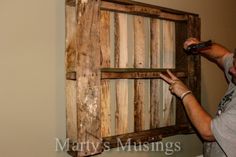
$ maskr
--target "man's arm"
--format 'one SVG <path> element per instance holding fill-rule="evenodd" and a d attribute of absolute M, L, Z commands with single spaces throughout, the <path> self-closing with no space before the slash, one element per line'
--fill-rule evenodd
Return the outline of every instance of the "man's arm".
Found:
<path fill-rule="evenodd" d="M 184 106 L 188 116 L 192 123 L 195 127 L 203 139 L 209 141 L 214 141 L 215 139 L 211 129 L 211 124 L 212 118 L 203 108 L 196 99 L 193 94 L 190 93 L 186 95 L 183 98 L 183 93 L 185 93 L 189 91 L 189 90 L 186 85 L 184 85 L 182 81 L 178 79 L 175 75 L 168 70 L 167 71 L 167 76 L 160 74 L 160 77 L 164 80 L 169 84 L 170 84 L 170 91 L 177 96 L 182 99 Z"/>
<path fill-rule="evenodd" d="M 223 63 L 224 57 L 230 54 L 230 51 L 223 46 L 219 44 L 215 43 L 213 43 L 210 47 L 206 49 L 202 49 L 199 53 L 203 56 L 205 57 L 211 61 L 215 62 L 218 65 L 223 69 L 224 69 Z M 195 44 L 198 44 L 200 41 L 195 38 L 190 38 L 185 41 L 184 46 L 185 50 L 189 45 Z"/>

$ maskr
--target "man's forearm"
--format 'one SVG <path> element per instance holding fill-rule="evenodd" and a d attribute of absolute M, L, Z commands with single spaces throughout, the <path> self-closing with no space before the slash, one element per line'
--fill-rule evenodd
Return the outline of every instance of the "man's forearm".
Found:
<path fill-rule="evenodd" d="M 221 45 L 214 43 L 213 43 L 211 47 L 208 49 L 203 50 L 200 52 L 202 56 L 203 56 L 219 65 L 222 69 L 223 67 L 223 60 L 224 56 L 230 54 L 230 51 Z"/>
<path fill-rule="evenodd" d="M 202 137 L 204 139 L 208 141 L 214 141 L 215 139 L 211 130 L 211 122 L 212 118 L 211 117 L 203 108 L 198 102 L 195 97 L 191 94 L 189 95 L 188 95 L 183 99 L 183 103 L 186 110 L 188 116 L 192 123 L 198 131 Z"/>

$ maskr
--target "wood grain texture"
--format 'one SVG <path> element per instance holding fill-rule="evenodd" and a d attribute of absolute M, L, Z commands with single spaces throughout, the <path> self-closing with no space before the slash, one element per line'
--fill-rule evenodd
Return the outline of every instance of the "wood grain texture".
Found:
<path fill-rule="evenodd" d="M 110 136 L 111 134 L 111 112 L 110 92 L 110 81 L 108 80 L 102 80 L 101 83 L 101 136 L 103 137 Z M 101 13 L 100 30 L 100 35 L 101 55 L 101 67 L 105 68 L 109 68 L 110 66 L 110 55 L 111 51 L 110 46 L 110 13 L 106 11 L 102 11 Z"/>
<path fill-rule="evenodd" d="M 166 68 L 174 69 L 175 67 L 175 23 L 170 21 L 163 20 L 163 67 Z M 163 120 L 164 118 L 163 125 L 165 126 L 174 125 L 175 123 L 175 100 L 174 96 L 170 93 L 169 89 L 169 85 L 167 83 L 163 82 Z"/>
<path fill-rule="evenodd" d="M 66 41 L 66 60 L 65 64 L 66 68 L 66 72 L 68 72 L 75 71 L 76 67 L 75 63 L 76 61 L 76 22 L 76 11 L 75 7 L 67 6 L 66 7 Z"/>
<path fill-rule="evenodd" d="M 102 1 L 101 5 L 101 9 L 103 10 L 107 10 L 112 11 L 119 12 L 136 15 L 152 17 L 153 18 L 158 18 L 170 20 L 177 21 L 186 21 L 187 19 L 186 15 L 184 13 L 183 15 L 179 14 L 174 14 L 168 11 L 165 11 L 165 9 L 156 7 L 152 7 L 140 4 L 132 4 L 126 5 L 119 3 Z"/>
<path fill-rule="evenodd" d="M 67 133 L 67 138 L 71 139 L 69 140 L 72 141 L 77 141 L 77 114 L 76 97 L 76 81 L 70 80 L 66 80 L 66 115 Z"/>
<path fill-rule="evenodd" d="M 138 132 L 130 133 L 122 135 L 119 135 L 108 137 L 103 138 L 103 141 L 107 143 L 110 148 L 113 148 L 121 146 L 121 142 L 123 146 L 127 144 L 127 142 L 130 142 L 131 145 L 135 145 L 137 146 L 146 142 L 149 143 L 159 141 L 166 137 L 180 134 L 184 134 L 189 133 L 190 128 L 189 127 L 188 125 L 183 125 L 181 126 L 171 126 L 163 127 L 155 129 L 142 131 Z"/>
<path fill-rule="evenodd" d="M 152 129 L 160 127 L 161 115 L 161 102 L 162 104 L 161 97 L 161 92 L 159 91 L 162 91 L 161 80 L 152 79 L 150 82 L 150 106 L 150 128 Z M 150 23 L 151 29 L 151 68 L 161 68 L 161 25 L 161 21 L 158 19 L 151 19 L 151 25 Z"/>
<path fill-rule="evenodd" d="M 199 101 L 201 97 L 200 93 L 201 89 L 200 85 L 201 79 L 200 75 L 201 73 L 201 68 L 200 57 L 199 55 L 193 56 L 195 55 L 189 55 L 188 58 L 188 73 L 189 77 L 188 81 L 189 87 L 195 95 Z M 188 17 L 189 19 L 187 25 L 188 33 L 187 31 L 187 36 L 190 37 L 194 37 L 199 39 L 200 41 L 200 18 L 196 16 L 189 15 Z"/>
<path fill-rule="evenodd" d="M 77 142 L 80 143 L 85 143 L 85 144 L 81 151 L 78 152 L 78 156 L 88 156 L 100 153 L 102 152 L 101 137 L 100 104 L 101 106 L 100 99 L 100 84 L 101 86 L 100 79 L 100 30 L 99 26 L 100 20 L 99 6 L 100 0 L 91 0 L 89 1 L 78 1 L 77 8 L 77 15 L 78 21 L 76 37 L 77 47 L 76 46 L 77 56 L 76 68 L 77 86 L 77 111 L 78 129 Z M 98 146 L 94 149 L 93 145 Z"/>
<path fill-rule="evenodd" d="M 75 71 L 76 51 L 76 16 L 75 7 L 68 6 L 67 5 L 65 9 L 66 17 L 66 39 L 65 62 L 66 72 L 69 73 L 72 71 Z M 70 139 L 69 140 L 70 142 L 75 141 L 77 141 L 77 114 L 76 93 L 76 81 L 74 80 L 68 80 L 66 75 L 66 85 L 65 83 L 66 89 L 66 137 Z M 74 152 L 74 155 L 76 155 L 76 152 Z"/>
<path fill-rule="evenodd" d="M 161 73 L 165 74 L 166 73 L 166 69 L 145 69 L 147 68 L 142 69 L 138 69 L 134 68 L 134 69 L 127 68 L 123 69 L 124 68 L 119 69 L 115 68 L 107 68 L 109 69 L 104 68 L 106 69 L 101 69 L 101 78 L 104 79 L 158 79 L 162 78 L 160 76 Z M 186 78 L 187 76 L 187 72 L 174 70 L 171 70 L 177 77 L 182 78 Z M 73 74 L 72 76 L 71 74 L 72 78 L 69 78 L 73 80 Z"/>
<path fill-rule="evenodd" d="M 134 67 L 137 68 L 144 68 L 145 64 L 145 34 L 144 17 L 138 16 L 134 16 L 134 41 Z M 144 130 L 145 125 L 144 110 L 144 96 L 145 84 L 144 80 L 134 80 L 134 131 L 139 131 Z"/>
<path fill-rule="evenodd" d="M 127 14 L 117 13 L 115 13 L 115 63 L 115 67 L 120 68 L 127 68 L 128 60 L 128 45 L 127 36 L 128 32 L 127 31 L 128 26 L 127 25 Z M 122 80 L 117 80 L 116 83 L 116 106 L 115 129 L 115 133 L 118 134 L 123 134 L 128 132 L 128 80 L 124 79 Z"/>

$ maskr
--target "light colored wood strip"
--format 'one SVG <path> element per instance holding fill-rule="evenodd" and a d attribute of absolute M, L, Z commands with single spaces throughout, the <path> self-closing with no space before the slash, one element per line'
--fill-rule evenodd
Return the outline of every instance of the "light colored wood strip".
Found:
<path fill-rule="evenodd" d="M 75 41 L 76 23 L 76 16 L 75 7 L 66 6 L 66 33 L 66 57 L 65 62 L 66 70 L 67 74 L 68 72 L 75 71 L 75 67 L 76 49 Z M 67 136 L 70 140 L 75 141 L 77 140 L 77 115 L 76 96 L 76 81 L 68 80 L 66 80 L 66 116 L 67 132 Z"/>
<path fill-rule="evenodd" d="M 151 93 L 150 91 L 151 96 L 150 97 L 150 128 L 152 129 L 160 127 L 161 115 L 161 111 L 160 107 L 162 103 L 161 98 L 161 92 L 159 91 L 162 91 L 161 80 L 154 80 L 154 79 L 150 81 Z M 160 33 L 161 25 L 161 21 L 157 19 L 151 19 L 151 68 L 161 68 L 161 37 Z"/>
<path fill-rule="evenodd" d="M 66 63 L 66 72 L 68 72 L 75 71 L 75 67 L 76 51 L 76 11 L 75 7 L 67 6 L 66 7 L 66 60 L 65 65 Z"/>
<path fill-rule="evenodd" d="M 110 102 L 110 85 L 109 80 L 102 80 L 101 83 L 101 136 L 103 137 L 110 136 L 111 134 L 111 112 L 110 107 L 111 109 Z M 101 11 L 100 31 L 100 35 L 101 53 L 101 66 L 105 68 L 111 67 L 110 66 L 110 50 L 111 52 L 110 45 L 110 13 L 107 11 Z"/>
<path fill-rule="evenodd" d="M 128 64 L 128 50 L 127 33 L 128 35 L 127 28 L 128 28 L 127 23 L 127 14 L 117 13 L 115 15 L 115 58 L 116 62 L 115 63 L 115 67 L 120 68 L 126 68 Z M 127 133 L 128 131 L 128 80 L 124 79 L 125 80 L 117 80 L 116 85 L 116 126 L 115 130 L 116 134 L 120 134 Z"/>
<path fill-rule="evenodd" d="M 66 118 L 67 126 L 67 138 L 68 138 L 72 141 L 76 141 L 77 139 L 77 114 L 76 97 L 76 81 L 70 80 L 66 80 L 66 114 L 67 120 Z"/>
<path fill-rule="evenodd" d="M 163 67 L 165 68 L 174 69 L 175 67 L 175 23 L 170 21 L 165 21 L 164 19 L 163 24 Z M 163 110 L 164 126 L 174 125 L 175 123 L 175 100 L 174 96 L 170 93 L 169 89 L 169 85 L 166 83 L 164 83 L 163 86 Z"/>
<path fill-rule="evenodd" d="M 145 34 L 144 17 L 138 16 L 134 16 L 134 67 L 137 68 L 144 68 L 145 64 Z M 144 80 L 134 80 L 134 131 L 139 131 L 144 130 L 145 125 L 144 110 L 144 94 L 145 84 Z"/>
<path fill-rule="evenodd" d="M 100 17 L 99 8 L 100 0 L 91 0 L 89 1 L 78 1 L 77 8 L 77 14 L 78 24 L 76 30 L 76 43 L 77 58 L 76 62 L 77 92 L 77 98 L 76 102 L 77 104 L 77 121 L 78 127 L 77 142 L 84 144 L 82 148 L 78 152 L 78 156 L 88 156 L 97 154 L 102 152 L 101 134 L 100 107 L 101 103 L 100 84 L 101 86 L 100 79 L 100 30 L 99 24 L 100 22 Z M 96 148 L 93 146 L 96 145 Z"/>

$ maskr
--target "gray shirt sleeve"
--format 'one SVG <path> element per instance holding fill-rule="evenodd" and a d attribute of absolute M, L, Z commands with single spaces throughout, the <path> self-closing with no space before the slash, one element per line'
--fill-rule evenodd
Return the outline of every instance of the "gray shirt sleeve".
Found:
<path fill-rule="evenodd" d="M 227 156 L 232 157 L 230 156 L 235 156 L 236 152 L 236 97 L 236 93 L 234 93 L 232 98 L 230 102 L 227 105 L 223 112 L 219 115 L 214 118 L 211 123 L 211 128 L 214 136 L 217 142 L 221 147 L 227 155 Z M 232 84 L 231 80 L 231 76 L 228 72 L 229 69 L 232 65 L 233 58 L 232 54 L 225 57 L 224 62 L 225 74 L 230 84 Z M 234 89 L 232 90 L 235 90 L 235 86 L 234 84 Z"/>
<path fill-rule="evenodd" d="M 233 65 L 233 54 L 232 53 L 224 57 L 224 72 L 228 81 L 231 82 L 232 78 L 233 77 L 229 74 L 228 70 L 229 72 L 229 68 Z"/>

